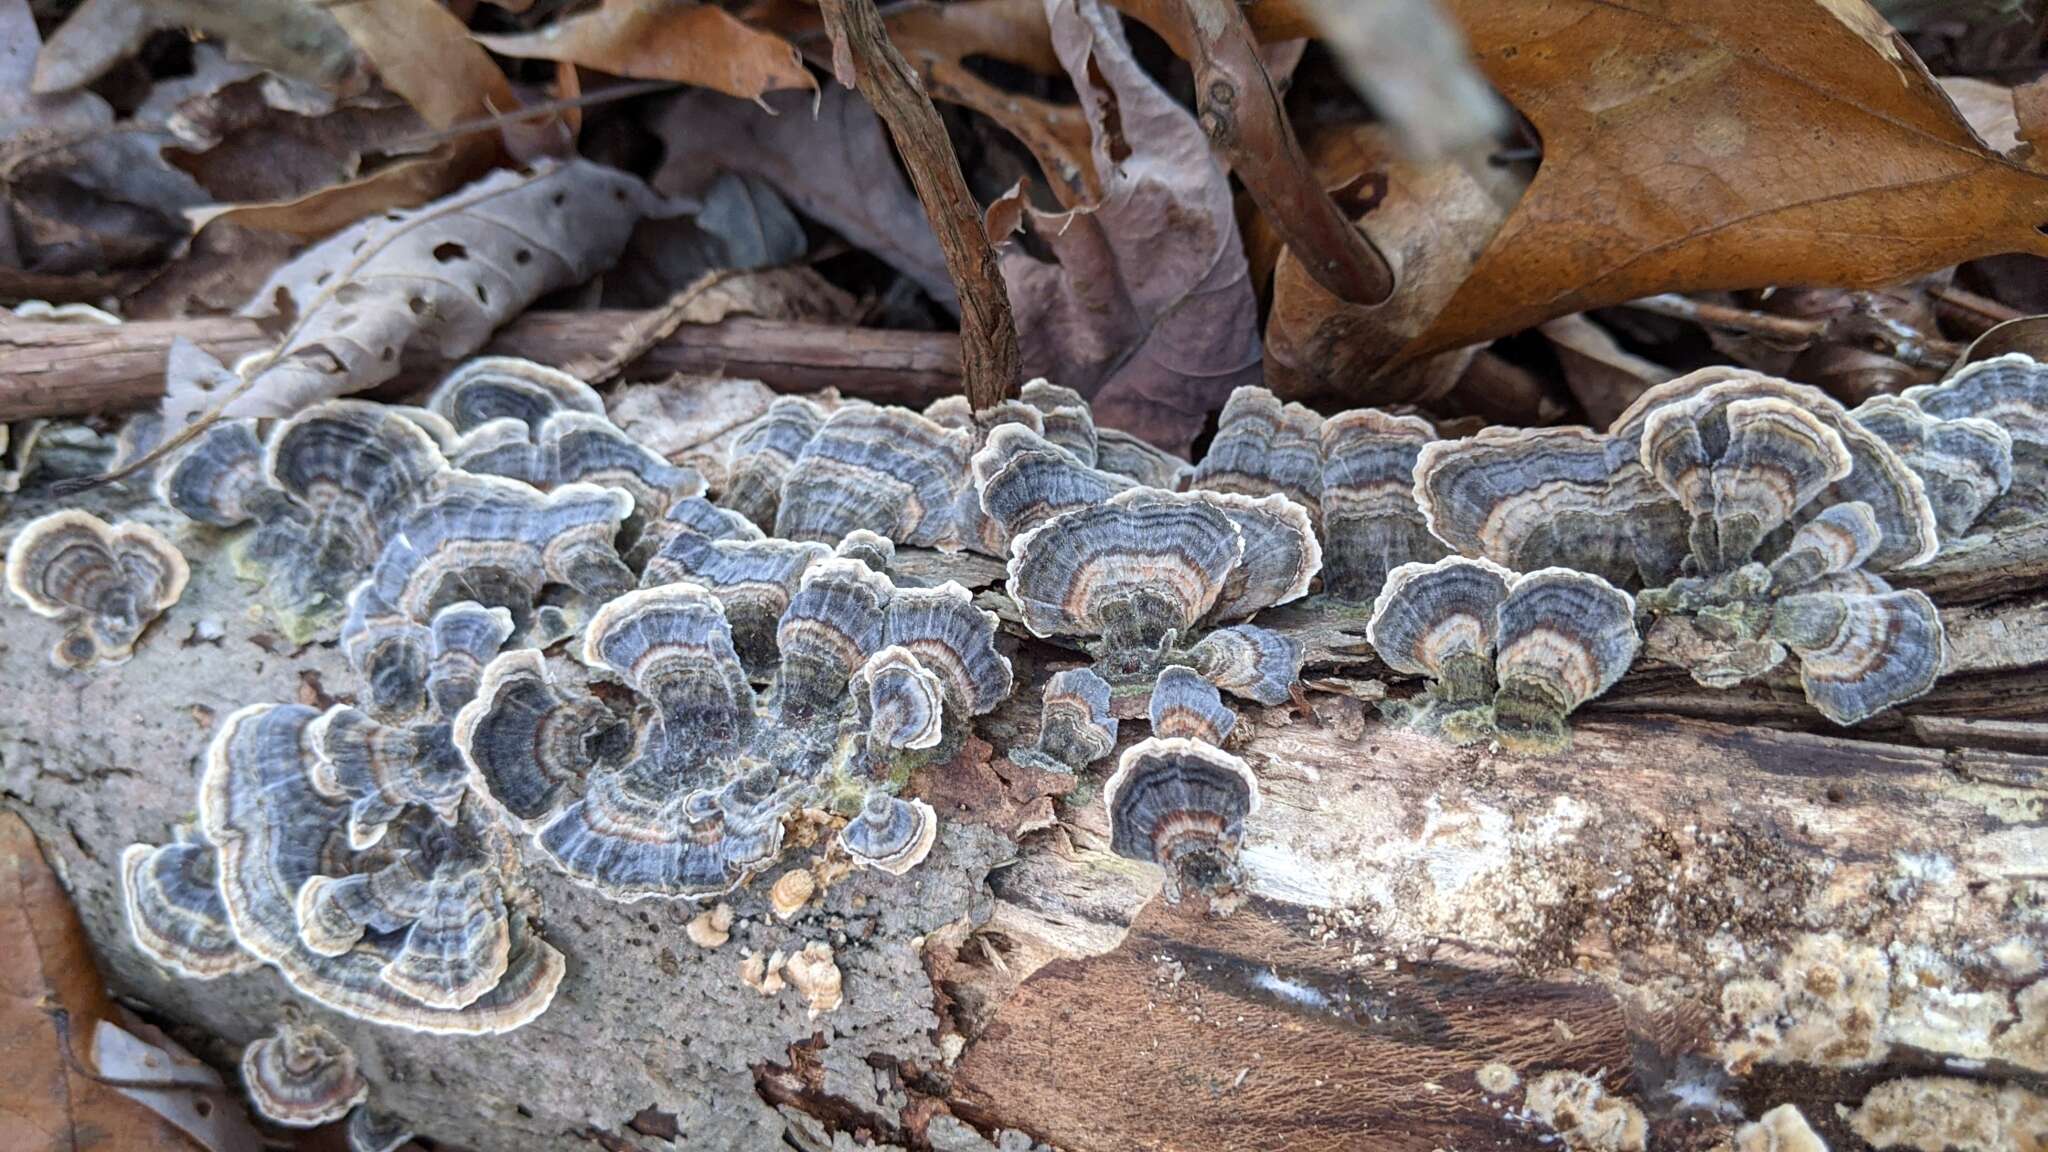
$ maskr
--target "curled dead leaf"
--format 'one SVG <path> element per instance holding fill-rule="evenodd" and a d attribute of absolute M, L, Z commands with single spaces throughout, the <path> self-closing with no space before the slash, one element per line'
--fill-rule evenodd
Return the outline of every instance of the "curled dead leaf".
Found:
<path fill-rule="evenodd" d="M 569 16 L 535 32 L 475 36 L 476 41 L 504 56 L 571 63 L 619 76 L 678 81 L 752 100 L 773 90 L 800 88 L 816 91 L 817 85 L 795 48 L 778 36 L 755 29 L 713 4 L 677 3 L 672 0 L 606 0 L 597 10 Z"/>

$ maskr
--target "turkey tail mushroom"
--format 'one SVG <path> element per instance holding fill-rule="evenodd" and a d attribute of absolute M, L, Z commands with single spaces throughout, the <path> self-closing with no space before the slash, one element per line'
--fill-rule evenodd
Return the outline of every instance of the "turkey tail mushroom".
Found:
<path fill-rule="evenodd" d="M 59 621 L 67 629 L 51 652 L 51 661 L 59 668 L 81 669 L 99 662 L 119 663 L 129 658 L 143 633 L 155 619 L 179 601 L 190 575 L 186 561 L 176 547 L 157 530 L 135 522 L 111 525 L 80 509 L 66 509 L 44 515 L 19 530 L 6 553 L 5 576 L 8 592 L 36 614 Z"/>

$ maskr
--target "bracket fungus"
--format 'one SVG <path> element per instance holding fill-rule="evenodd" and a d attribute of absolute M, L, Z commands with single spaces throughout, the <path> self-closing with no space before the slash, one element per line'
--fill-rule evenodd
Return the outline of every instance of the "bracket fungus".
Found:
<path fill-rule="evenodd" d="M 822 544 L 773 538 L 713 540 L 689 531 L 675 532 L 647 562 L 640 581 L 641 588 L 686 581 L 710 590 L 722 603 L 733 632 L 735 646 L 749 672 L 758 675 L 772 668 L 775 658 L 775 632 L 806 569 L 834 553 Z"/>
<path fill-rule="evenodd" d="M 782 487 L 800 453 L 824 423 L 827 414 L 816 403 L 801 397 L 784 396 L 772 401 L 765 413 L 739 430 L 730 447 L 726 484 L 719 503 L 758 525 L 771 526 L 776 522 Z"/>
<path fill-rule="evenodd" d="M 1194 466 L 1192 488 L 1254 496 L 1283 495 L 1313 515 L 1320 514 L 1323 466 L 1320 444 L 1322 418 L 1310 409 L 1296 403 L 1283 403 L 1265 388 L 1246 386 L 1232 391 L 1219 417 L 1218 429 L 1203 459 Z"/>
<path fill-rule="evenodd" d="M 1111 686 L 1091 669 L 1066 669 L 1049 677 L 1042 692 L 1041 725 L 1034 747 L 1012 750 L 1010 758 L 1052 772 L 1075 772 L 1109 755 L 1116 743 L 1118 721 L 1111 711 Z"/>
<path fill-rule="evenodd" d="M 1851 411 L 1856 420 L 1891 446 L 1922 481 L 1944 543 L 1967 535 L 1989 506 L 2009 490 L 2013 477 L 2014 440 L 2011 434 L 1992 420 L 1974 416 L 1942 418 L 1929 415 L 1915 401 L 1881 393 Z"/>
<path fill-rule="evenodd" d="M 512 858 L 491 825 L 466 804 L 454 825 L 424 812 L 409 813 L 368 853 L 351 852 L 341 833 L 348 809 L 315 789 L 309 731 L 320 713 L 300 705 L 256 704 L 226 718 L 209 749 L 199 797 L 201 829 L 218 853 L 218 887 L 234 936 L 248 952 L 277 968 L 294 988 L 332 1009 L 369 1021 L 426 1032 L 472 1034 L 511 1031 L 538 1016 L 549 1004 L 564 972 L 562 955 L 535 936 L 523 915 L 508 904 L 502 887 Z"/>
<path fill-rule="evenodd" d="M 1195 739 L 1221 748 L 1237 725 L 1237 714 L 1223 704 L 1216 686 L 1191 668 L 1175 665 L 1161 670 L 1155 682 L 1148 709 L 1153 736 L 1160 737 Z"/>
<path fill-rule="evenodd" d="M 1835 724 L 1851 724 L 1928 691 L 1943 665 L 1945 644 L 1937 611 L 1925 594 L 1892 592 L 1880 573 L 1929 560 L 1941 543 L 1935 507 L 1922 480 L 1886 440 L 1818 390 L 1736 370 L 1709 369 L 1649 390 L 1616 424 L 1639 432 L 1641 462 L 1691 515 L 1684 576 L 1642 592 L 1638 604 L 1653 617 L 1672 618 L 1697 634 L 1684 655 L 1696 681 L 1722 687 L 1762 674 L 1797 653 L 1808 700 Z"/>
<path fill-rule="evenodd" d="M 47 514 L 22 527 L 8 548 L 4 570 L 8 592 L 38 615 L 59 620 L 66 630 L 51 652 L 52 663 L 61 668 L 80 669 L 101 662 L 125 662 L 150 623 L 180 600 L 190 574 L 184 557 L 161 533 L 138 522 L 111 525 L 82 510 L 66 509 Z"/>
<path fill-rule="evenodd" d="M 1635 445 L 1579 427 L 1529 429 L 1488 428 L 1467 439 L 1433 441 L 1421 447 L 1414 469 L 1414 498 L 1431 533 L 1459 554 L 1486 559 L 1516 571 L 1566 566 L 1596 574 L 1619 586 L 1657 586 L 1680 574 L 1684 553 L 1684 513 L 1675 500 L 1660 488 L 1636 460 Z"/>
<path fill-rule="evenodd" d="M 1199 739 L 1152 736 L 1127 749 L 1104 787 L 1104 801 L 1109 817 L 1112 850 L 1118 855 L 1159 865 L 1166 870 L 1166 898 L 1176 903 L 1190 890 L 1205 894 L 1220 912 L 1242 884 L 1236 857 L 1243 841 L 1245 819 L 1257 811 L 1260 796 L 1256 778 L 1242 759 Z"/>
<path fill-rule="evenodd" d="M 395 1152 L 415 1138 L 412 1129 L 398 1118 L 384 1114 L 366 1105 L 360 1105 L 348 1115 L 345 1131 L 350 1152 Z"/>
<path fill-rule="evenodd" d="M 217 527 L 252 526 L 232 545 L 237 571 L 264 586 L 265 596 L 281 626 L 294 640 L 309 640 L 341 611 L 348 591 L 367 573 L 403 519 L 438 489 L 450 468 L 433 436 L 416 421 L 392 408 L 360 400 L 333 400 L 317 404 L 281 422 L 259 443 L 254 420 L 221 420 L 159 466 L 155 487 L 161 501 L 192 520 Z"/>
<path fill-rule="evenodd" d="M 1407 708 L 1411 722 L 1461 743 L 1495 738 L 1512 751 L 1531 753 L 1558 751 L 1568 742 L 1567 717 L 1576 707 L 1608 690 L 1627 670 L 1639 648 L 1632 598 L 1596 575 L 1556 567 L 1518 576 L 1484 559 L 1450 557 L 1431 563 L 1412 562 L 1394 570 L 1375 605 L 1367 636 L 1383 661 L 1396 672 L 1427 676 L 1433 684 Z"/>
<path fill-rule="evenodd" d="M 957 549 L 965 540 L 958 507 L 969 480 L 973 435 L 965 430 L 948 428 L 903 408 L 849 405 L 833 412 L 803 446 L 783 478 L 776 503 L 774 536 L 834 545 L 856 529 L 865 529 L 904 545 Z"/>
<path fill-rule="evenodd" d="M 1324 553 L 1323 590 L 1335 600 L 1369 603 L 1377 596 L 1389 572 L 1403 563 L 1436 560 L 1447 553 L 1444 544 L 1431 534 L 1414 496 L 1414 468 L 1424 446 L 1438 438 L 1429 422 L 1417 416 L 1396 416 L 1374 409 L 1358 409 L 1327 418 L 1321 426 L 1321 525 Z"/>
<path fill-rule="evenodd" d="M 2012 446 L 2011 476 L 2008 488 L 1983 511 L 1982 520 L 1990 528 L 2038 521 L 2048 514 L 2048 366 L 2023 353 L 2009 353 L 1962 367 L 1945 381 L 1906 389 L 1903 397 L 1937 420 L 1985 419 L 2008 433 Z"/>
<path fill-rule="evenodd" d="M 367 1099 L 370 1087 L 358 1070 L 355 1054 L 326 1028 L 312 1022 L 282 1022 L 273 1034 L 254 1041 L 245 1047 L 240 1066 L 244 1088 L 255 1111 L 267 1120 L 286 1127 L 311 1128 L 338 1121 Z"/>
<path fill-rule="evenodd" d="M 841 829 L 837 841 L 857 867 L 882 871 L 895 876 L 904 875 L 927 857 L 936 840 L 938 821 L 934 809 L 923 800 L 899 798 L 877 789 L 868 793 L 858 814 Z"/>
<path fill-rule="evenodd" d="M 775 631 L 777 660 L 770 688 L 757 696 L 736 650 L 725 606 L 708 588 L 685 582 L 631 591 L 601 607 L 588 626 L 580 656 L 595 677 L 623 682 L 635 699 L 622 707 L 555 679 L 540 654 L 524 649 L 501 655 L 486 668 L 479 694 L 458 716 L 453 735 L 479 792 L 493 800 L 570 878 L 622 901 L 661 896 L 696 900 L 727 892 L 778 856 L 784 816 L 806 803 L 896 783 L 905 757 L 935 755 L 956 742 L 968 716 L 992 709 L 1011 692 L 1010 664 L 994 649 L 995 623 L 956 583 L 932 589 L 899 589 L 858 560 L 829 556 L 806 569 Z"/>
<path fill-rule="evenodd" d="M 466 434 L 451 449 L 452 464 L 469 472 L 515 478 L 546 492 L 578 481 L 625 490 L 633 499 L 635 513 L 644 520 L 661 516 L 673 502 L 704 495 L 707 485 L 695 469 L 674 465 L 633 439 L 603 415 L 580 411 L 555 412 L 533 427 L 509 416 L 494 420 Z"/>
<path fill-rule="evenodd" d="M 605 415 L 603 399 L 588 383 L 568 373 L 518 357 L 489 356 L 473 358 L 452 369 L 435 388 L 427 400 L 428 409 L 448 422 L 458 434 L 469 434 L 489 423 L 508 418 L 535 430 L 550 416 L 561 411 Z"/>
<path fill-rule="evenodd" d="M 172 972 L 194 979 L 211 979 L 252 968 L 258 961 L 241 948 L 230 926 L 217 883 L 217 860 L 214 850 L 189 827 L 179 827 L 172 842 L 161 846 L 133 844 L 121 856 L 122 893 L 131 939 L 148 957 Z"/>
<path fill-rule="evenodd" d="M 1101 503 L 1119 492 L 1136 487 L 1132 480 L 1091 466 L 1019 423 L 997 426 L 971 460 L 974 480 L 982 509 L 994 529 L 982 542 L 990 551 L 1006 555 L 1013 539 L 1064 512 Z"/>

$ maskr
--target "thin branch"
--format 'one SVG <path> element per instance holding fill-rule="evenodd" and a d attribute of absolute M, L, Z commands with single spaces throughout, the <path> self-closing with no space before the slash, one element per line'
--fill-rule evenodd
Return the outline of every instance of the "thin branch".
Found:
<path fill-rule="evenodd" d="M 962 368 L 967 396 L 975 411 L 991 407 L 1016 391 L 1021 364 L 1015 325 L 997 256 L 984 230 L 981 213 L 967 185 L 944 126 L 918 78 L 889 39 L 874 0 L 821 0 L 820 7 L 833 47 L 834 69 L 841 83 L 857 88 L 882 118 L 908 170 L 911 181 L 938 238 L 961 305 Z"/>
<path fill-rule="evenodd" d="M 679 82 L 664 80 L 641 80 L 623 83 L 592 93 L 531 104 L 512 111 L 460 122 L 439 130 L 414 134 L 380 145 L 381 150 L 388 153 L 420 148 L 499 128 L 507 124 L 543 118 L 559 112 L 582 108 L 683 87 Z"/>

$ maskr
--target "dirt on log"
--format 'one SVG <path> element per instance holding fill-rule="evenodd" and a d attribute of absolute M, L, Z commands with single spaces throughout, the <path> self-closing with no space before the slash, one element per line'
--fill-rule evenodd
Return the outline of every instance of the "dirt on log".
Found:
<path fill-rule="evenodd" d="M 216 534 L 181 523 L 129 492 L 91 496 L 94 511 L 164 526 L 192 561 L 193 585 L 124 665 L 76 675 L 51 670 L 55 626 L 17 611 L 0 637 L 0 789 L 50 849 L 117 993 L 223 1064 L 288 1011 L 329 1024 L 361 1056 L 378 1104 L 448 1145 L 485 1149 L 868 1148 L 1131 1150 L 1719 1149 L 1770 1107 L 1793 1104 L 1835 1150 L 1868 1147 L 1902 1098 L 1954 1109 L 1993 1096 L 2017 1126 L 2048 1107 L 2048 765 L 2031 719 L 2048 710 L 2047 648 L 1961 680 L 1998 683 L 1996 721 L 1967 690 L 1874 733 L 1819 729 L 1776 690 L 1724 697 L 1719 717 L 1681 716 L 1656 700 L 1693 698 L 1653 667 L 1635 674 L 1607 711 L 1581 719 L 1570 752 L 1536 760 L 1446 745 L 1383 722 L 1370 661 L 1324 649 L 1298 705 L 1246 712 L 1238 749 L 1258 774 L 1265 799 L 1244 851 L 1251 896 L 1226 920 L 1163 902 L 1157 871 L 1108 854 L 1095 766 L 1062 798 L 1000 755 L 1036 727 L 1036 676 L 1077 656 L 1016 646 L 1022 692 L 983 725 L 976 757 L 915 785 L 939 805 L 945 826 L 933 858 L 904 880 L 855 874 L 788 922 L 769 911 L 768 887 L 801 851 L 737 894 L 732 939 L 714 950 L 690 942 L 686 904 L 612 904 L 533 863 L 524 875 L 543 935 L 569 958 L 561 995 L 539 1021 L 502 1037 L 446 1038 L 368 1026 L 306 1003 L 266 968 L 208 983 L 170 979 L 128 942 L 116 871 L 121 850 L 192 818 L 199 759 L 219 717 L 259 699 L 324 703 L 352 679 L 332 644 L 291 649 L 251 612 Z M 744 955 L 830 942 L 845 976 L 845 1005 L 812 1019 L 792 989 L 766 997 L 740 980 Z M 1961 573 L 1985 598 L 1948 606 L 1998 622 L 2025 583 Z M 6 537 L 44 508 L 23 499 L 5 518 Z"/>

